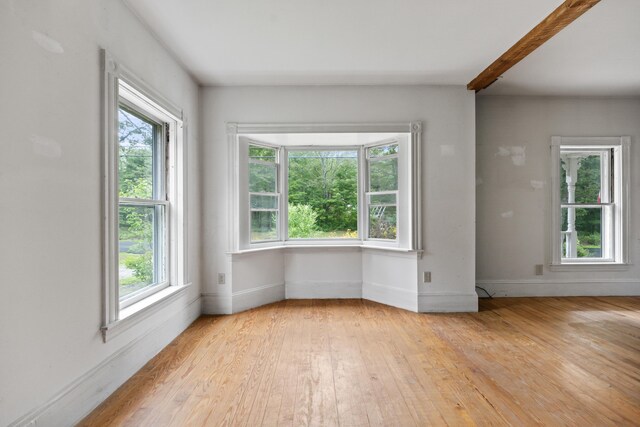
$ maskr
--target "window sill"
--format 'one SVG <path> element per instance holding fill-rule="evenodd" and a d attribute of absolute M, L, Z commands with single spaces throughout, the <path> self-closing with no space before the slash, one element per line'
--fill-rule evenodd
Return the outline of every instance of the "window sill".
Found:
<path fill-rule="evenodd" d="M 625 263 L 574 263 L 552 264 L 549 266 L 549 270 L 556 272 L 578 272 L 582 271 L 589 272 L 596 272 L 600 271 L 604 272 L 611 271 L 623 271 L 628 270 L 631 264 Z"/>
<path fill-rule="evenodd" d="M 422 257 L 423 251 L 411 249 L 386 246 L 376 246 L 358 241 L 350 244 L 293 244 L 279 245 L 255 248 L 245 249 L 226 253 L 230 256 L 257 253 L 268 251 L 285 249 L 285 250 L 308 249 L 350 249 L 370 250 L 394 252 L 405 253 L 415 253 Z"/>
<path fill-rule="evenodd" d="M 191 283 L 180 286 L 170 286 L 148 297 L 121 310 L 119 319 L 101 327 L 102 338 L 105 343 L 109 340 L 130 328 L 176 299 L 186 291 L 191 285 Z"/>

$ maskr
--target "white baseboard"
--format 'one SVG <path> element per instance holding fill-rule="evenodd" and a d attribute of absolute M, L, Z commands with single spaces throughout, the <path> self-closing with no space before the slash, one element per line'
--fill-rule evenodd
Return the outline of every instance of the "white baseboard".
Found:
<path fill-rule="evenodd" d="M 232 313 L 236 313 L 271 303 L 284 300 L 285 298 L 285 284 L 271 284 L 232 293 Z"/>
<path fill-rule="evenodd" d="M 418 310 L 417 299 L 417 289 L 414 291 L 380 284 L 372 282 L 363 282 L 362 287 L 362 298 L 369 300 L 415 312 Z"/>
<path fill-rule="evenodd" d="M 589 279 L 572 279 L 570 280 L 478 280 L 477 285 L 485 289 L 494 297 L 536 297 L 577 296 L 640 296 L 640 280 L 634 279 L 611 279 L 607 280 Z M 485 296 L 480 291 L 479 296 Z"/>
<path fill-rule="evenodd" d="M 231 295 L 215 293 L 202 293 L 202 314 L 207 315 L 213 315 L 232 314 L 232 299 Z"/>
<path fill-rule="evenodd" d="M 456 294 L 420 293 L 418 296 L 418 312 L 478 312 L 478 298 L 477 294 Z"/>
<path fill-rule="evenodd" d="M 111 355 L 95 367 L 78 378 L 61 390 L 44 404 L 36 408 L 13 422 L 9 426 L 61 426 L 74 425 L 80 421 L 101 403 L 121 385 L 140 369 L 199 317 L 201 312 L 201 299 L 198 297 L 173 316 L 126 345 Z"/>
<path fill-rule="evenodd" d="M 332 299 L 355 298 L 362 298 L 362 282 L 358 281 L 306 281 L 294 282 L 286 281 L 286 299 Z"/>

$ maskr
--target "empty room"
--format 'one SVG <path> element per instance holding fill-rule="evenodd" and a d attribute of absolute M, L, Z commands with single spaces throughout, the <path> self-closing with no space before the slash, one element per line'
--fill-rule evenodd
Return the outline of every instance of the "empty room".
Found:
<path fill-rule="evenodd" d="M 0 426 L 465 426 L 469 425 L 634 426 L 640 425 L 640 1 L 634 0 L 181 0 L 0 0 L 0 350 Z"/>

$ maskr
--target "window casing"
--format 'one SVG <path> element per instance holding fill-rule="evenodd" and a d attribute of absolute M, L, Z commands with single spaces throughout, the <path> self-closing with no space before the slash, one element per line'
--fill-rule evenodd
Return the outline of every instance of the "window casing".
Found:
<path fill-rule="evenodd" d="M 102 51 L 104 77 L 103 84 L 104 148 L 103 165 L 103 227 L 104 235 L 103 282 L 103 324 L 101 328 L 104 341 L 138 317 L 132 315 L 157 307 L 159 302 L 181 292 L 188 283 L 186 263 L 186 198 L 184 129 L 181 111 L 114 60 L 107 52 Z"/>
<path fill-rule="evenodd" d="M 629 137 L 581 138 L 553 137 L 552 142 L 552 261 L 551 266 L 590 266 L 624 265 L 628 263 L 627 236 L 628 206 L 628 187 Z"/>
<path fill-rule="evenodd" d="M 366 246 L 405 250 L 419 250 L 421 245 L 419 213 L 419 144 L 421 128 L 417 123 L 394 126 L 390 131 L 378 132 L 368 130 L 364 124 L 361 132 L 358 125 L 347 125 L 348 132 L 342 132 L 344 125 L 260 125 L 228 124 L 232 170 L 230 176 L 233 190 L 230 194 L 229 215 L 232 226 L 230 237 L 231 252 L 287 246 Z M 276 173 L 276 182 L 269 180 L 269 188 L 253 188 L 251 168 L 264 162 L 250 154 L 258 148 L 274 150 L 270 169 Z M 323 172 L 335 173 L 336 167 L 342 171 L 340 187 L 333 187 L 329 177 L 325 192 L 316 203 L 308 203 L 304 188 L 316 186 L 326 175 L 320 172 L 319 161 L 332 164 Z M 310 231 L 300 231 L 296 218 L 307 215 L 312 206 L 318 228 Z M 346 218 L 335 228 L 322 221 L 336 217 Z M 265 222 L 255 221 L 256 212 L 269 212 Z M 309 185 L 300 185 L 300 169 L 305 170 L 304 178 Z M 267 238 L 263 232 L 275 229 Z M 307 132 L 298 132 L 302 126 Z"/>

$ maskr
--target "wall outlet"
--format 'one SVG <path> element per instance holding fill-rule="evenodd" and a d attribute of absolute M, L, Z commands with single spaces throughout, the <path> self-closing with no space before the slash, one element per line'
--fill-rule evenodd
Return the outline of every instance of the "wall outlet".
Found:
<path fill-rule="evenodd" d="M 543 265 L 541 264 L 537 264 L 539 265 L 535 265 L 535 275 L 540 276 L 544 275 L 543 274 Z"/>
<path fill-rule="evenodd" d="M 424 272 L 423 273 L 423 283 L 430 283 L 431 281 L 431 272 L 426 271 Z"/>
<path fill-rule="evenodd" d="M 218 284 L 225 284 L 225 279 L 226 281 L 225 275 L 224 273 L 218 273 Z"/>

